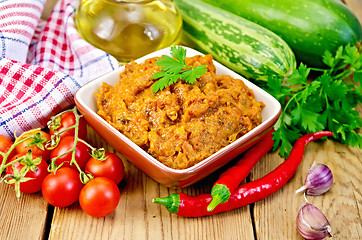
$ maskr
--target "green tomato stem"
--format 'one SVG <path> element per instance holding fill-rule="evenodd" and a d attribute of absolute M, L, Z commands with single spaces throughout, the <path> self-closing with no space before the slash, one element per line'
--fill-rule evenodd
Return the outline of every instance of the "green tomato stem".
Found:
<path fill-rule="evenodd" d="M 81 173 L 83 172 L 75 159 L 75 154 L 76 148 L 78 141 L 82 141 L 83 143 L 86 142 L 80 139 L 79 140 L 78 134 L 79 124 L 79 120 L 81 116 L 78 114 L 77 109 L 75 106 L 74 108 L 67 110 L 64 111 L 53 117 L 54 118 L 55 116 L 55 118 L 67 112 L 73 112 L 73 113 L 75 117 L 76 123 L 72 126 L 68 128 L 67 129 L 67 130 L 73 128 L 75 129 L 73 148 L 60 155 L 55 157 L 51 159 L 52 164 L 51 165 L 51 171 L 55 171 L 60 167 L 58 166 L 57 165 L 56 169 L 54 169 L 55 163 L 56 160 L 61 157 L 71 152 L 72 152 L 72 155 L 71 160 L 69 164 L 72 165 L 74 164 L 77 168 L 80 174 Z"/>
<path fill-rule="evenodd" d="M 78 141 L 83 143 L 89 147 L 92 151 L 95 149 L 97 148 L 95 148 L 91 145 L 82 139 L 78 138 Z"/>
<path fill-rule="evenodd" d="M 15 137 L 15 141 L 14 142 L 11 146 L 9 150 L 5 153 L 0 152 L 0 153 L 3 158 L 2 162 L 0 166 L 0 175 L 2 174 L 7 167 L 20 160 L 17 160 L 19 159 L 13 161 L 10 163 L 6 164 L 7 161 L 9 156 L 13 150 L 14 150 L 16 146 L 26 141 L 32 137 L 30 135 L 26 137 L 23 139 L 19 140 L 20 136 L 21 136 L 27 133 L 34 131 L 35 130 L 30 130 L 30 131 L 25 132 L 18 137 Z M 36 130 L 38 129 L 34 129 Z"/>

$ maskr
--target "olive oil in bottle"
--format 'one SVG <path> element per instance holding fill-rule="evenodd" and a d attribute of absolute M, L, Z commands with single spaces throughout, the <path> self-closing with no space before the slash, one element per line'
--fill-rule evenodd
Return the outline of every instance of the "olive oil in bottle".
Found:
<path fill-rule="evenodd" d="M 182 19 L 176 5 L 170 0 L 82 0 L 75 14 L 75 25 L 80 36 L 94 46 L 105 51 L 116 58 L 121 62 L 128 62 L 143 56 L 149 53 L 169 46 L 178 42 L 181 33 L 182 25 Z"/>

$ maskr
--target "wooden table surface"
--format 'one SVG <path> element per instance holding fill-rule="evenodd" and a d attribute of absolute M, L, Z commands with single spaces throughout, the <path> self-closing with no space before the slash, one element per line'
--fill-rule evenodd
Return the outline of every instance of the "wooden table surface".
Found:
<path fill-rule="evenodd" d="M 346 239 L 353 240 L 362 239 L 362 194 L 361 190 L 362 150 L 328 140 L 324 142 L 310 143 L 307 147 L 303 160 L 294 177 L 278 192 L 264 200 L 242 208 L 211 216 L 198 218 L 184 218 L 168 212 L 164 207 L 152 203 L 153 197 L 166 196 L 172 193 L 181 191 L 191 195 L 196 195 L 202 193 L 209 193 L 213 183 L 226 166 L 208 177 L 189 187 L 182 189 L 173 189 L 162 186 L 144 174 L 117 152 L 124 159 L 125 169 L 125 179 L 120 184 L 121 198 L 118 206 L 114 212 L 103 218 L 91 218 L 81 210 L 78 203 L 66 208 L 55 208 L 47 204 L 40 193 L 34 194 L 23 194 L 18 201 L 12 188 L 6 184 L 0 184 L 0 240 L 67 239 L 137 239 L 169 239 L 178 240 L 185 239 L 189 240 L 216 239 L 253 239 L 282 240 L 303 239 L 298 233 L 296 227 L 296 218 L 298 211 L 304 202 L 303 195 L 296 195 L 295 190 L 302 186 L 305 176 L 314 161 L 328 165 L 332 170 L 334 177 L 334 183 L 330 191 L 321 196 L 314 197 L 308 196 L 308 201 L 322 210 L 331 223 L 334 239 Z M 272 170 L 283 161 L 275 152 L 264 157 L 255 167 L 249 176 L 251 180 L 259 178 Z M 115 151 L 93 131 L 89 129 L 88 138 L 91 145 L 98 147 L 104 147 L 109 151 Z M 362 21 L 362 0 L 349 0 L 346 2 Z M 47 0 L 52 4 L 55 0 Z M 362 112 L 361 105 L 358 109 Z"/>

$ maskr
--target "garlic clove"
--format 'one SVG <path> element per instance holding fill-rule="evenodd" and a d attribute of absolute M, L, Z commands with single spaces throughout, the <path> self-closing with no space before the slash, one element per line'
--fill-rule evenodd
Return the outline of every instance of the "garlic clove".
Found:
<path fill-rule="evenodd" d="M 326 165 L 322 164 L 317 164 L 314 162 L 307 175 L 305 181 L 304 185 L 295 192 L 298 193 L 304 191 L 305 191 L 306 194 L 315 196 L 320 195 L 328 191 L 331 187 L 333 183 L 333 176 L 331 171 Z"/>
<path fill-rule="evenodd" d="M 323 239 L 328 236 L 328 238 L 332 236 L 331 232 L 332 232 L 329 221 L 325 216 L 318 208 L 311 204 L 307 202 L 302 207 L 299 211 L 297 217 L 297 227 L 300 234 L 306 239 L 314 240 Z"/>

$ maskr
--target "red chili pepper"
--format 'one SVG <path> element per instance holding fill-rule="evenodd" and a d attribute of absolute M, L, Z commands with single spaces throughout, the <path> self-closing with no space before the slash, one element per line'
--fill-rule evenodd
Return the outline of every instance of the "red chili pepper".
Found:
<path fill-rule="evenodd" d="M 211 212 L 207 211 L 207 207 L 210 203 L 212 199 L 211 194 L 204 194 L 193 197 L 182 193 L 175 193 L 163 198 L 157 198 L 153 199 L 153 202 L 166 206 L 167 210 L 180 216 L 187 217 L 199 217 L 227 211 L 245 206 L 268 197 L 284 186 L 292 177 L 296 171 L 303 157 L 305 146 L 310 142 L 326 136 L 330 136 L 334 133 L 327 131 L 318 132 L 307 134 L 298 139 L 294 145 L 289 157 L 274 170 L 261 178 L 240 186 L 235 190 L 228 201 L 219 205 Z"/>
<path fill-rule="evenodd" d="M 243 157 L 232 167 L 223 173 L 215 183 L 211 191 L 212 201 L 206 209 L 211 212 L 218 204 L 226 202 L 230 198 L 231 194 L 248 175 L 252 169 L 260 159 L 264 156 L 272 149 L 274 142 L 272 138 L 273 136 L 274 130 L 271 130 L 257 143 L 245 153 Z"/>

